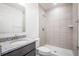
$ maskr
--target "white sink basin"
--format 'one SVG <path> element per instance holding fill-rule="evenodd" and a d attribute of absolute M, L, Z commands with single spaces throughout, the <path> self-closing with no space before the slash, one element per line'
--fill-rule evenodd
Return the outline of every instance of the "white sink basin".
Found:
<path fill-rule="evenodd" d="M 21 45 L 28 42 L 29 41 L 21 41 L 23 40 L 20 41 L 12 42 L 11 45 Z"/>
<path fill-rule="evenodd" d="M 24 41 L 28 41 L 28 38 L 27 40 L 23 40 L 17 39 L 19 40 L 13 40 L 10 42 L 11 44 L 14 43 Z"/>
<path fill-rule="evenodd" d="M 11 42 L 9 43 L 13 46 L 20 46 L 25 44 L 29 42 L 31 40 L 27 39 L 26 40 L 24 39 L 17 39 L 19 40 L 14 40 Z"/>

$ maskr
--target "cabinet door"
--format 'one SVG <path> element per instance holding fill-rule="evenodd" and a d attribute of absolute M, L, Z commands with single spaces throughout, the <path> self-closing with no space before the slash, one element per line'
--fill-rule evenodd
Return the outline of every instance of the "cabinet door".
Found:
<path fill-rule="evenodd" d="M 36 56 L 36 50 L 34 49 L 25 56 Z"/>

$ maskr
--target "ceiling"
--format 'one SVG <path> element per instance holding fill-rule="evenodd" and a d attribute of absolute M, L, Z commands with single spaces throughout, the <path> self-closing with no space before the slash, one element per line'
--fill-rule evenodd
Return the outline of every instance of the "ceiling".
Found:
<path fill-rule="evenodd" d="M 39 4 L 41 8 L 42 7 L 45 11 L 47 11 L 55 7 L 62 5 L 62 6 L 65 5 L 72 4 L 70 3 L 41 3 Z"/>
<path fill-rule="evenodd" d="M 40 3 L 40 5 L 43 9 L 47 11 L 48 10 L 52 8 L 53 6 L 53 4 L 51 3 Z"/>

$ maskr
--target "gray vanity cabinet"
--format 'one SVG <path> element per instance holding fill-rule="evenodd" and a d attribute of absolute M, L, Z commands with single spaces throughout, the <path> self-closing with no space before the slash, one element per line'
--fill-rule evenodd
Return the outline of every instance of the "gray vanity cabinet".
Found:
<path fill-rule="evenodd" d="M 36 49 L 35 42 L 32 43 L 27 45 L 17 49 L 7 53 L 2 55 L 3 56 L 35 56 L 36 54 Z"/>
<path fill-rule="evenodd" d="M 35 49 L 30 52 L 31 53 L 26 54 L 26 56 L 35 56 L 36 54 Z"/>

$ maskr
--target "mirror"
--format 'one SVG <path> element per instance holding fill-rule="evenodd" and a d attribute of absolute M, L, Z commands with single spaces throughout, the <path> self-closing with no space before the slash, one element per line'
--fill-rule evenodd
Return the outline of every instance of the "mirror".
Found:
<path fill-rule="evenodd" d="M 23 19 L 25 19 L 24 15 L 25 16 L 24 12 L 25 14 L 25 10 L 24 7 L 18 4 L 14 3 L 0 3 L 0 36 L 2 39 L 3 36 L 7 37 L 5 36 L 11 36 L 11 34 L 13 35 L 15 33 L 24 33 L 25 31 L 24 25 L 25 23 L 24 24 L 25 20 Z M 9 33 L 10 35 L 8 35 Z"/>

